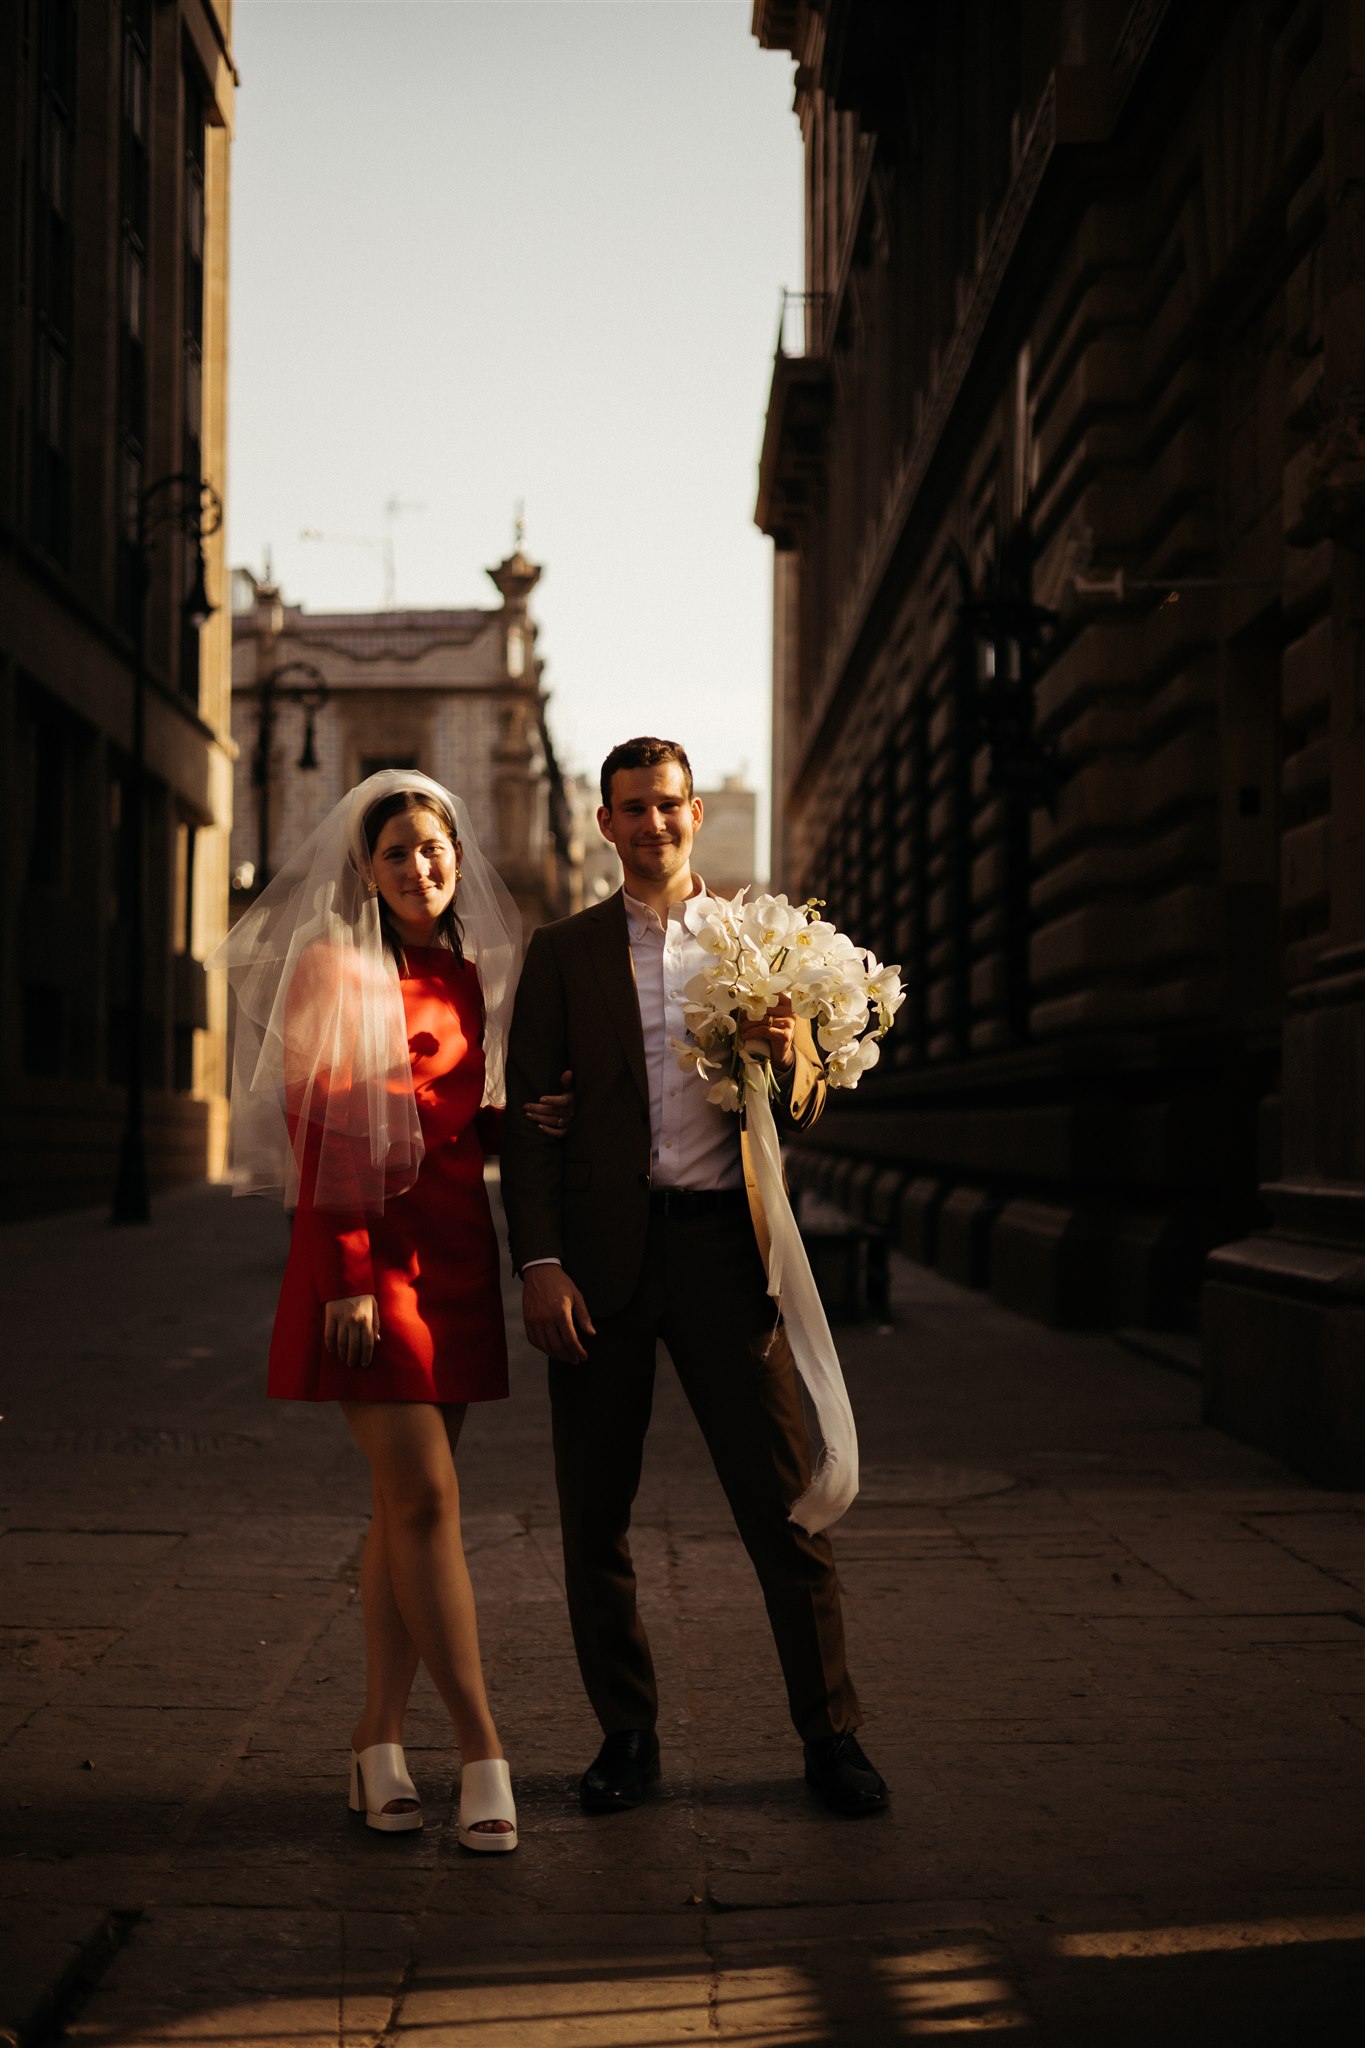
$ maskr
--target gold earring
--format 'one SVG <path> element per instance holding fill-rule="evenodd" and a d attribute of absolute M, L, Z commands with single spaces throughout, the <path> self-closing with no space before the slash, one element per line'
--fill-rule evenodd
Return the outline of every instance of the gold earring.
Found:
<path fill-rule="evenodd" d="M 377 895 L 378 891 L 378 886 L 376 881 L 371 879 L 366 882 L 367 893 L 372 896 Z"/>
<path fill-rule="evenodd" d="M 458 865 L 454 872 L 454 881 L 457 883 L 462 879 L 462 869 Z"/>

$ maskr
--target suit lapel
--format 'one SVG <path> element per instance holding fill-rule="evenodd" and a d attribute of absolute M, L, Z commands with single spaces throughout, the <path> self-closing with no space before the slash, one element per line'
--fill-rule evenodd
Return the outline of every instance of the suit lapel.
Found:
<path fill-rule="evenodd" d="M 640 1016 L 623 894 L 619 891 L 584 918 L 584 927 L 589 939 L 592 962 L 601 990 L 604 1007 L 620 1038 L 633 1077 L 646 1104 L 649 1100 L 649 1087 Z"/>

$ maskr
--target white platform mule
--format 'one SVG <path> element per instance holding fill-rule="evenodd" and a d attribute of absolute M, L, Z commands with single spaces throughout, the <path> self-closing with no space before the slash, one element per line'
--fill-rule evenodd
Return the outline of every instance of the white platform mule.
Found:
<path fill-rule="evenodd" d="M 465 1763 L 462 1769 L 457 1834 L 458 1842 L 467 1849 L 480 1852 L 505 1853 L 517 1849 L 516 1809 L 512 1793 L 509 1765 L 504 1757 Z M 479 1825 L 494 1821 L 510 1823 L 510 1832 L 478 1832 Z"/>
<path fill-rule="evenodd" d="M 390 1813 L 383 1810 L 394 1800 L 418 1801 L 419 1797 L 407 1768 L 402 1746 L 395 1743 L 378 1743 L 351 1754 L 348 1804 L 352 1813 L 363 1813 L 368 1828 L 386 1832 L 402 1832 L 422 1829 L 423 1817 L 420 1802 L 411 1810 Z"/>

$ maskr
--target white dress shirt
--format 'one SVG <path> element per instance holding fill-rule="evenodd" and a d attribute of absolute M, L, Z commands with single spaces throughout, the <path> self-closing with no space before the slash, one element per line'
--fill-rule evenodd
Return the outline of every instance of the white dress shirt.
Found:
<path fill-rule="evenodd" d="M 650 1103 L 652 1185 L 698 1189 L 738 1189 L 744 1184 L 738 1115 L 706 1101 L 707 1083 L 694 1070 L 684 1074 L 669 1039 L 687 1040 L 683 992 L 689 979 L 704 967 L 708 957 L 689 923 L 689 913 L 707 892 L 699 876 L 690 899 L 671 905 L 666 923 L 654 910 L 623 891 L 636 992 L 641 1021 Z M 554 1257 L 526 1261 L 523 1272 L 540 1265 L 560 1265 Z"/>
<path fill-rule="evenodd" d="M 716 1190 L 744 1186 L 738 1116 L 706 1101 L 708 1083 L 694 1071 L 684 1072 L 669 1041 L 688 1039 L 684 1008 L 686 983 L 706 966 L 709 957 L 694 933 L 695 908 L 706 893 L 699 876 L 691 898 L 670 906 L 666 920 L 627 892 L 624 899 L 650 1094 L 651 1170 L 653 1186 Z"/>

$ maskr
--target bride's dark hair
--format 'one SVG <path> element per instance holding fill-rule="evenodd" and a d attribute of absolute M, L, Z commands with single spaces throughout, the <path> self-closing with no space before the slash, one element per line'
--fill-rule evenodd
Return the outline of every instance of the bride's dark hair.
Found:
<path fill-rule="evenodd" d="M 458 840 L 457 823 L 444 802 L 433 793 L 421 790 L 399 790 L 380 800 L 366 813 L 364 824 L 365 847 L 372 858 L 384 826 L 394 817 L 409 813 L 429 813 L 441 821 L 453 848 Z M 453 899 L 437 919 L 436 942 L 447 945 L 457 961 L 463 962 L 462 932 Z M 386 945 L 402 970 L 405 964 L 404 948 L 393 922 L 391 913 L 381 893 L 377 900 L 381 929 Z"/>

